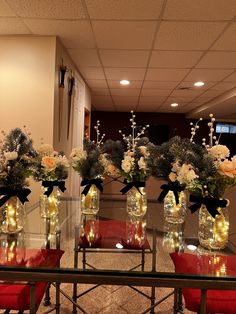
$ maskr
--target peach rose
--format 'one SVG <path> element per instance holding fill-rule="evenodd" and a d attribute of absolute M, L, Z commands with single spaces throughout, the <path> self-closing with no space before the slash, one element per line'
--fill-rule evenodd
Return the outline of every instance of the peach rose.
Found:
<path fill-rule="evenodd" d="M 45 155 L 42 159 L 41 165 L 47 169 L 49 171 L 53 171 L 56 167 L 56 161 L 55 157 L 46 156 Z"/>
<path fill-rule="evenodd" d="M 229 177 L 234 178 L 236 175 L 236 170 L 234 162 L 231 161 L 226 159 L 226 160 L 223 161 L 219 163 L 218 171 L 221 175 L 225 175 Z"/>

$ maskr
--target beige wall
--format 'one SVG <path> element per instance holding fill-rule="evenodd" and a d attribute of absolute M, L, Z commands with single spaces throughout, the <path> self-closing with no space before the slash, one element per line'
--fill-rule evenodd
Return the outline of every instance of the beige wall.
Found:
<path fill-rule="evenodd" d="M 16 36 L 2 36 L 0 39 L 0 127 L 7 132 L 12 128 L 26 125 L 29 132 L 31 132 L 35 145 L 39 145 L 41 137 L 46 142 L 52 143 L 53 137 L 53 126 L 52 122 L 53 114 L 53 108 L 54 70 L 55 48 L 55 37 L 38 37 Z"/>
<path fill-rule="evenodd" d="M 0 36 L 0 129 L 8 132 L 11 128 L 27 126 L 27 130 L 31 133 L 36 148 L 39 146 L 42 138 L 44 143 L 52 144 L 56 150 L 63 151 L 68 156 L 73 146 L 82 146 L 84 118 L 84 106 L 90 110 L 90 93 L 84 82 L 66 51 L 59 41 L 56 37 L 28 36 Z M 66 66 L 71 69 L 76 79 L 72 102 L 70 128 L 69 138 L 67 140 L 68 94 L 68 72 L 65 79 L 65 88 L 61 100 L 62 108 L 61 139 L 58 138 L 58 124 L 59 92 L 62 93 L 62 90 L 59 91 L 59 69 L 62 57 Z M 77 174 L 72 173 L 66 183 L 68 192 L 64 195 L 79 195 L 79 178 Z M 30 182 L 32 191 L 30 197 L 31 205 L 37 201 L 40 190 L 40 183 Z"/>
<path fill-rule="evenodd" d="M 42 138 L 45 143 L 53 143 L 53 119 L 54 79 L 55 41 L 55 37 L 40 37 L 18 36 L 1 36 L 0 40 L 0 125 L 1 129 L 7 132 L 11 129 L 17 127 L 22 128 L 25 124 L 33 139 L 35 148 L 39 146 Z M 40 184 L 30 180 L 30 185 L 32 192 L 29 198 L 31 202 L 26 204 L 29 206 L 38 201 L 38 196 L 40 192 Z"/>

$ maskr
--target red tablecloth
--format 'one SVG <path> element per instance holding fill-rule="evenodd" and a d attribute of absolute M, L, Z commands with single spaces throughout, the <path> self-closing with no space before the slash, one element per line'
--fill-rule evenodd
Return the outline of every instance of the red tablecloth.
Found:
<path fill-rule="evenodd" d="M 6 249 L 0 248 L 0 265 L 7 265 L 25 267 L 56 267 L 60 259 L 64 252 L 60 250 L 48 249 L 30 249 L 18 248 L 13 251 L 10 251 Z M 0 283 L 0 309 L 24 310 L 28 310 L 30 307 L 30 285 L 26 284 L 12 284 Z M 43 282 L 36 282 L 36 305 L 39 305 L 43 297 L 47 283 Z"/>
<path fill-rule="evenodd" d="M 186 253 L 179 254 L 177 253 L 171 253 L 170 255 L 174 263 L 175 267 L 175 271 L 179 273 L 191 274 L 214 275 L 219 276 L 232 275 L 236 275 L 236 256 L 208 255 L 197 255 Z M 236 290 L 207 290 L 207 304 L 206 309 L 207 313 L 213 313 L 236 314 Z M 188 310 L 195 312 L 199 312 L 200 308 L 200 296 L 201 292 L 200 289 L 191 289 L 187 288 L 183 290 L 183 294 L 185 301 L 185 305 Z"/>

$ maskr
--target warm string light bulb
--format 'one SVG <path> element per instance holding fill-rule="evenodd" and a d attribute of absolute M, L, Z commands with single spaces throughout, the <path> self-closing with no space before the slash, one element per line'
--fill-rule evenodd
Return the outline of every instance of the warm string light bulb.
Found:
<path fill-rule="evenodd" d="M 123 140 L 127 143 L 127 149 L 133 151 L 137 143 L 140 138 L 140 136 L 144 134 L 145 130 L 149 127 L 149 125 L 145 125 L 137 134 L 135 137 L 135 135 L 137 126 L 135 120 L 136 115 L 135 115 L 133 111 L 131 111 L 131 114 L 132 116 L 130 120 L 131 124 L 132 134 L 127 135 L 123 134 L 121 130 L 119 130 L 119 132 L 122 136 Z"/>
<path fill-rule="evenodd" d="M 100 133 L 99 129 L 100 125 L 100 121 L 98 119 L 97 122 L 96 126 L 94 126 L 94 128 L 96 131 L 96 144 L 98 147 L 103 144 L 103 140 L 105 136 L 105 134 L 102 134 L 102 135 L 100 139 Z"/>
<path fill-rule="evenodd" d="M 190 123 L 191 129 L 191 135 L 190 142 L 194 143 L 193 138 L 194 140 L 194 137 L 196 134 L 197 129 L 199 129 L 199 122 L 203 120 L 201 117 L 195 124 L 194 126 L 193 122 Z"/>

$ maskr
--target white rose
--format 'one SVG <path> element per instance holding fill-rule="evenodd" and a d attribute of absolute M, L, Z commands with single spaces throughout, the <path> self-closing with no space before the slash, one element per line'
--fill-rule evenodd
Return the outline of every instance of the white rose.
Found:
<path fill-rule="evenodd" d="M 43 144 L 38 148 L 37 153 L 38 151 L 39 155 L 43 156 L 47 155 L 48 156 L 53 155 L 54 151 L 53 147 L 51 146 L 53 145 L 47 144 Z"/>
<path fill-rule="evenodd" d="M 140 170 L 147 170 L 147 165 L 145 160 L 144 157 L 141 157 L 138 161 L 138 165 Z"/>
<path fill-rule="evenodd" d="M 124 171 L 125 173 L 129 173 L 133 167 L 134 165 L 134 158 L 130 156 L 125 156 L 125 157 L 122 161 L 121 167 Z"/>
<path fill-rule="evenodd" d="M 228 150 L 227 146 L 223 145 L 216 145 L 208 149 L 209 154 L 214 158 L 218 160 L 224 159 L 228 157 L 229 157 L 230 153 L 229 148 Z"/>
<path fill-rule="evenodd" d="M 14 151 L 10 151 L 12 152 L 4 152 L 4 156 L 7 161 L 14 160 L 16 160 L 18 156 L 18 153 Z"/>

